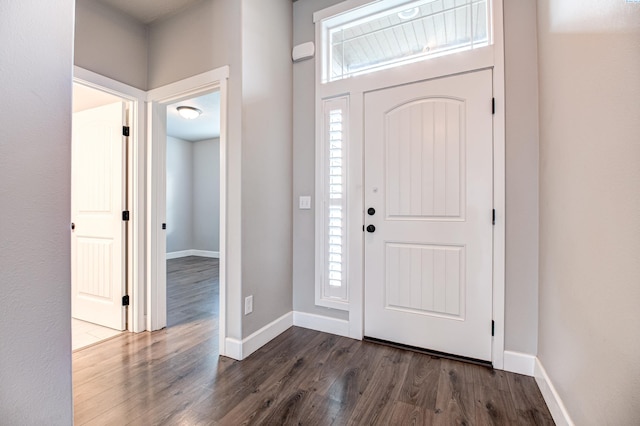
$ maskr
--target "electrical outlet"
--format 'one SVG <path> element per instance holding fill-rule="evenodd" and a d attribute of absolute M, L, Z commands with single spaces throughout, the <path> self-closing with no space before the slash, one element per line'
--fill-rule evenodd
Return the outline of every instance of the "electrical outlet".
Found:
<path fill-rule="evenodd" d="M 253 295 L 252 295 L 245 297 L 245 315 L 252 313 L 253 309 Z"/>

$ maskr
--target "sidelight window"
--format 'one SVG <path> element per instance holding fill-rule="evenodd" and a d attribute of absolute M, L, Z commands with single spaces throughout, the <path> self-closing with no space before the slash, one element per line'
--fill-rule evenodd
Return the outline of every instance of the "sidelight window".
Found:
<path fill-rule="evenodd" d="M 318 153 L 320 160 L 320 165 L 318 177 L 321 183 L 318 189 L 320 193 L 317 213 L 320 217 L 318 222 L 322 228 L 318 234 L 323 240 L 319 246 L 320 268 L 317 275 L 321 285 L 316 286 L 316 301 L 318 305 L 337 308 L 343 308 L 348 301 L 346 265 L 346 238 L 347 204 L 345 187 L 346 183 L 347 125 L 347 108 L 348 102 L 346 96 L 322 101 L 322 133 Z"/>

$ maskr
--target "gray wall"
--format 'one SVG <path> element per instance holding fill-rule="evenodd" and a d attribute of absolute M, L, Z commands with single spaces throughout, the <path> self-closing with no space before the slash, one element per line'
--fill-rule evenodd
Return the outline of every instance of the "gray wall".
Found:
<path fill-rule="evenodd" d="M 292 75 L 291 71 L 292 3 L 288 0 L 267 2 L 255 0 L 205 0 L 192 8 L 148 26 L 148 88 L 154 88 L 229 64 L 227 135 L 227 211 L 227 234 L 227 337 L 241 339 L 292 309 L 291 258 L 291 193 L 292 189 L 291 120 Z M 247 317 L 242 316 L 243 296 L 254 294 L 254 313 Z M 103 64 L 89 69 L 105 75 L 109 67 Z M 273 107 L 276 100 L 279 108 Z"/>
<path fill-rule="evenodd" d="M 167 136 L 167 253 L 192 249 L 219 252 L 219 220 L 220 214 L 219 191 L 219 138 L 192 142 L 169 136 Z"/>
<path fill-rule="evenodd" d="M 293 236 L 293 310 L 342 319 L 348 319 L 348 312 L 315 306 L 315 283 L 314 279 L 315 257 L 315 206 L 310 210 L 299 210 L 297 204 L 298 197 L 302 195 L 311 195 L 313 200 L 315 190 L 315 60 L 307 60 L 293 65 L 293 174 Z M 315 40 L 315 29 L 312 19 L 313 12 L 341 2 L 341 0 L 298 0 L 293 7 L 293 45 Z"/>
<path fill-rule="evenodd" d="M 239 64 L 240 58 L 239 2 L 228 0 L 204 0 L 179 13 L 146 25 L 96 0 L 76 0 L 75 64 L 82 67 L 143 90 L 156 88 L 224 65 Z"/>
<path fill-rule="evenodd" d="M 505 274 L 506 288 L 505 319 L 505 349 L 535 355 L 537 350 L 538 292 L 538 94 L 536 23 L 536 0 L 523 0 L 513 1 L 505 0 L 504 4 L 505 32 L 506 155 L 506 253 Z"/>
<path fill-rule="evenodd" d="M 245 337 L 286 313 L 292 311 L 292 219 L 291 215 L 292 191 L 292 4 L 291 0 L 242 0 L 242 60 L 243 64 L 242 83 L 243 88 L 242 189 L 242 286 L 243 296 L 254 295 L 254 310 L 252 314 L 244 317 L 242 332 Z"/>
<path fill-rule="evenodd" d="M 539 0 L 538 5 L 538 29 L 540 92 L 540 244 L 539 357 L 576 425 L 636 425 L 640 418 L 640 293 L 640 40 L 640 5 L 631 3 L 570 0 L 563 1 Z"/>
<path fill-rule="evenodd" d="M 180 13 L 152 23 L 149 28 L 149 89 L 155 88 L 225 65 L 229 65 L 229 61 L 225 60 L 233 55 L 234 46 L 239 46 L 239 39 L 235 43 L 233 39 L 235 33 L 239 36 L 239 30 L 228 32 L 234 25 L 238 25 L 239 21 L 234 21 L 234 16 L 229 14 L 230 10 L 229 0 L 205 0 L 192 6 Z"/>
<path fill-rule="evenodd" d="M 241 209 L 242 183 L 242 89 L 241 2 L 237 0 L 205 0 L 195 6 L 197 11 L 208 19 L 201 19 L 188 9 L 183 12 L 151 25 L 149 32 L 149 88 L 154 88 L 223 66 L 229 66 L 227 120 L 227 211 L 236 213 L 227 215 L 227 245 L 226 249 L 227 263 L 226 275 L 227 285 L 226 293 L 227 299 L 227 337 L 242 340 L 242 255 L 241 248 L 242 222 Z"/>
<path fill-rule="evenodd" d="M 73 420 L 71 371 L 70 290 L 70 174 L 71 167 L 72 59 L 74 2 L 70 0 L 53 0 L 45 2 L 26 0 L 2 0 L 0 7 L 0 99 L 11 108 L 4 108 L 0 118 L 3 134 L 0 140 L 0 303 L 0 401 L 1 423 L 9 425 L 70 425 Z"/>
<path fill-rule="evenodd" d="M 75 38 L 74 49 L 74 63 L 81 67 L 130 85 L 143 90 L 147 90 L 147 48 L 148 40 L 147 27 L 136 20 L 94 0 L 76 0 Z"/>
<path fill-rule="evenodd" d="M 220 205 L 219 201 L 220 191 L 220 163 L 219 138 L 192 142 L 193 168 L 193 240 L 192 249 L 219 252 L 219 244 Z"/>
<path fill-rule="evenodd" d="M 227 214 L 227 294 L 228 338 L 241 339 L 291 310 L 291 163 L 291 46 L 292 6 L 289 0 L 267 2 L 255 0 L 205 0 L 194 8 L 151 25 L 149 31 L 149 87 L 153 88 L 225 65 L 230 65 L 227 148 L 227 210 L 237 214 Z M 243 296 L 254 294 L 254 313 L 242 317 Z"/>
<path fill-rule="evenodd" d="M 228 65 L 230 69 L 228 84 L 227 136 L 228 140 L 227 157 L 228 168 L 227 175 L 227 209 L 237 213 L 227 215 L 227 243 L 226 252 L 229 263 L 226 272 L 227 286 L 227 335 L 231 338 L 242 339 L 241 322 L 241 233 L 242 219 L 240 213 L 242 186 L 242 140 L 241 136 L 242 104 L 241 2 L 236 0 L 205 0 L 182 12 L 144 27 L 147 40 L 142 48 L 140 40 L 142 36 L 136 22 L 119 21 L 119 15 L 112 10 L 104 11 L 92 0 L 78 0 L 79 10 L 77 19 L 76 46 L 77 65 L 145 90 L 159 87 L 209 70 Z M 96 55 L 104 51 L 126 52 L 135 65 L 105 59 Z M 123 34 L 119 34 L 120 25 L 124 26 Z"/>
<path fill-rule="evenodd" d="M 193 177 L 194 163 L 192 142 L 168 136 L 167 140 L 166 161 L 166 218 L 167 222 L 166 241 L 167 253 L 193 249 L 194 245 L 193 239 L 194 235 L 194 202 Z"/>
<path fill-rule="evenodd" d="M 535 1 L 505 1 L 506 74 L 506 148 L 507 224 L 506 247 L 506 294 L 505 345 L 507 350 L 535 354 L 537 349 L 537 308 L 538 202 L 537 187 L 538 169 L 536 28 Z M 314 195 L 314 143 L 314 59 L 294 64 L 294 201 L 301 195 Z M 294 241 L 293 248 L 294 310 L 347 319 L 347 313 L 314 306 L 314 223 L 313 210 L 299 210 L 293 206 Z M 316 40 L 312 18 L 313 12 L 341 2 L 336 0 L 300 0 L 294 3 L 294 44 Z"/>

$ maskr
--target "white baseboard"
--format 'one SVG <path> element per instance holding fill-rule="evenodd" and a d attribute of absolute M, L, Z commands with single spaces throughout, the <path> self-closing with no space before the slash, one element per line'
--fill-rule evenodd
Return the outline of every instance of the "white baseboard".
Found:
<path fill-rule="evenodd" d="M 224 350 L 221 350 L 221 355 L 237 360 L 242 360 L 242 341 L 235 339 L 226 337 L 225 342 L 225 346 Z"/>
<path fill-rule="evenodd" d="M 289 312 L 260 329 L 241 341 L 231 338 L 227 338 L 225 342 L 225 356 L 238 360 L 244 359 L 273 339 L 288 329 L 293 325 L 293 313 Z"/>
<path fill-rule="evenodd" d="M 190 250 L 192 256 L 206 257 L 209 258 L 219 258 L 220 256 L 218 251 L 194 250 Z"/>
<path fill-rule="evenodd" d="M 168 252 L 166 254 L 166 260 L 180 258 L 190 256 L 190 250 L 182 250 L 184 251 Z"/>
<path fill-rule="evenodd" d="M 538 358 L 535 359 L 534 375 L 539 388 L 552 416 L 557 426 L 574 426 L 574 424 L 570 417 L 568 412 L 542 364 Z"/>
<path fill-rule="evenodd" d="M 534 375 L 534 369 L 536 358 L 534 355 L 512 351 L 504 351 L 504 361 L 503 370 L 533 377 Z"/>
<path fill-rule="evenodd" d="M 297 311 L 293 311 L 293 325 L 314 330 L 337 335 L 346 337 L 350 337 L 349 332 L 349 321 L 312 314 Z"/>
<path fill-rule="evenodd" d="M 180 258 L 190 256 L 195 256 L 213 258 L 219 258 L 219 251 L 210 251 L 190 249 L 191 250 L 187 250 L 172 252 L 166 252 L 166 260 Z"/>

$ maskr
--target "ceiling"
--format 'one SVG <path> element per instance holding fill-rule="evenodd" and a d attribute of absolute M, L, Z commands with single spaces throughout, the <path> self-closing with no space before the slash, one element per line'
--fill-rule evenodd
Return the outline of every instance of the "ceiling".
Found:
<path fill-rule="evenodd" d="M 83 111 L 89 109 L 117 102 L 121 100 L 120 98 L 115 96 L 80 84 L 74 83 L 73 88 L 73 112 Z"/>
<path fill-rule="evenodd" d="M 172 104 L 167 106 L 167 135 L 180 139 L 193 142 L 201 140 L 216 138 L 220 136 L 220 94 L 219 91 Z M 80 84 L 74 83 L 73 98 L 73 111 L 76 112 L 120 101 L 119 97 Z M 203 112 L 198 118 L 191 120 L 184 119 L 178 113 L 176 107 L 181 105 L 195 107 Z"/>
<path fill-rule="evenodd" d="M 188 141 L 197 141 L 219 137 L 220 133 L 220 92 L 217 91 L 212 93 L 184 101 L 178 102 L 167 106 L 167 135 Z M 177 111 L 177 106 L 189 106 L 194 107 L 202 111 L 201 115 L 195 119 L 191 120 L 185 119 L 180 116 Z"/>
<path fill-rule="evenodd" d="M 220 131 L 220 102 L 219 91 L 210 94 L 180 102 L 167 106 L 167 135 L 189 141 L 195 141 L 219 137 Z M 95 0 L 130 16 L 144 24 L 150 24 L 154 21 L 175 14 L 203 0 Z M 75 112 L 119 101 L 118 97 L 78 84 L 74 84 L 73 108 Z M 176 107 L 181 105 L 192 106 L 201 110 L 202 114 L 194 120 L 186 120 L 178 115 Z"/>
<path fill-rule="evenodd" d="M 203 0 L 97 0 L 101 3 L 108 5 L 117 10 L 136 19 L 145 24 L 149 24 L 166 16 L 172 15 Z"/>

